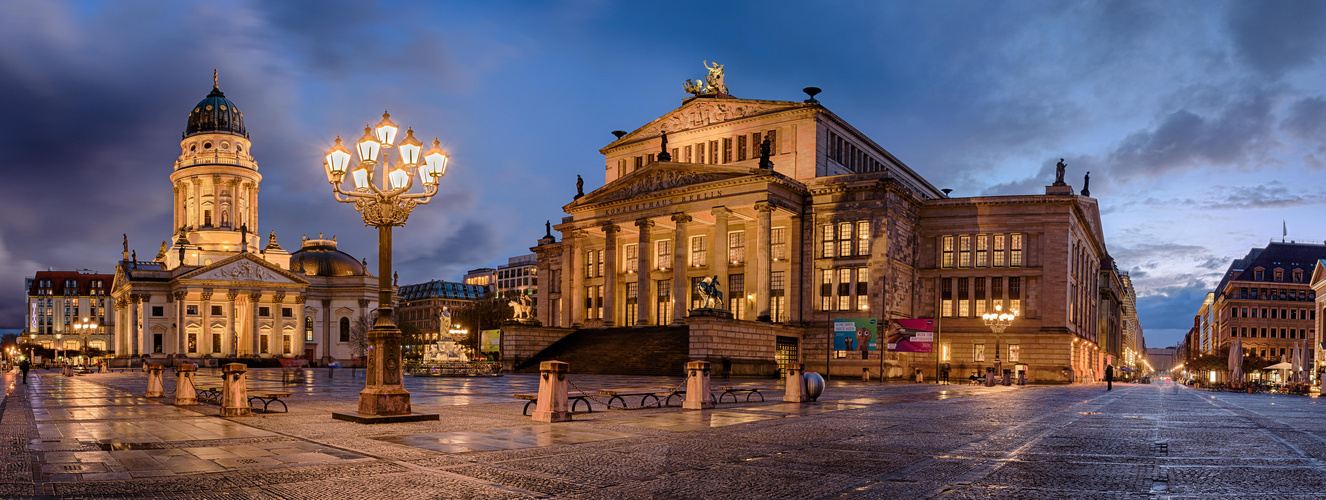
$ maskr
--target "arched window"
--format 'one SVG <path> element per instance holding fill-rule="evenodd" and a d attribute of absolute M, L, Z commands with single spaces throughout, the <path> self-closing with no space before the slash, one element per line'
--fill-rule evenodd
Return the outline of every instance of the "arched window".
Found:
<path fill-rule="evenodd" d="M 340 342 L 350 342 L 350 321 L 347 316 L 340 319 L 339 326 L 339 334 Z"/>

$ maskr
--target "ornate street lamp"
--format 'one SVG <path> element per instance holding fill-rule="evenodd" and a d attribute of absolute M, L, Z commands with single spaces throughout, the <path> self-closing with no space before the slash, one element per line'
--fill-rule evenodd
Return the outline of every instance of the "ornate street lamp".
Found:
<path fill-rule="evenodd" d="M 360 161 L 351 169 L 350 161 L 352 156 L 338 136 L 333 147 L 326 153 L 325 170 L 337 201 L 353 204 L 367 226 L 377 227 L 379 234 L 379 314 L 368 336 L 370 347 L 367 354 L 366 388 L 361 391 L 358 409 L 360 414 L 382 416 L 411 414 L 409 393 L 403 388 L 402 373 L 401 332 L 394 322 L 392 305 L 392 226 L 403 226 L 415 206 L 428 203 L 436 192 L 439 180 L 446 172 L 448 156 L 435 138 L 431 148 L 421 156 L 421 144 L 409 129 L 398 147 L 400 154 L 394 165 L 390 161 L 390 152 L 399 129 L 384 111 L 383 119 L 374 127 L 365 127 L 364 134 L 355 144 Z M 410 193 L 416 170 L 424 192 Z M 346 192 L 342 188 L 347 171 L 351 174 L 354 190 Z"/>
<path fill-rule="evenodd" d="M 1018 314 L 1018 310 L 1014 309 L 1007 313 L 1003 312 L 1001 304 L 995 304 L 995 311 L 982 314 L 982 318 L 987 327 L 991 329 L 996 336 L 994 368 L 997 377 L 1002 377 L 1000 354 L 999 337 L 1012 323 Z"/>
<path fill-rule="evenodd" d="M 98 326 L 96 323 L 91 323 L 89 317 L 84 317 L 80 322 L 73 325 L 74 331 L 79 334 L 82 340 L 82 347 L 83 355 L 88 363 L 91 358 L 87 356 L 88 350 L 88 338 Z"/>

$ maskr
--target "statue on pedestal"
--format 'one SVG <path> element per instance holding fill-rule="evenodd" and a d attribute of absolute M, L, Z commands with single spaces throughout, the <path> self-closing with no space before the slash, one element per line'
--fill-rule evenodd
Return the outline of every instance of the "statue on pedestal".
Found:
<path fill-rule="evenodd" d="M 723 309 L 723 292 L 717 288 L 720 285 L 717 274 L 716 276 L 704 278 L 697 286 L 697 290 L 701 298 L 701 309 Z"/>
<path fill-rule="evenodd" d="M 1056 179 L 1053 185 L 1058 186 L 1062 186 L 1067 184 L 1064 179 L 1065 175 L 1066 165 L 1062 157 L 1056 165 Z"/>
<path fill-rule="evenodd" d="M 584 196 L 583 188 L 584 184 L 583 178 L 579 175 L 577 175 L 577 179 L 576 184 L 577 193 L 574 198 L 577 199 Z"/>

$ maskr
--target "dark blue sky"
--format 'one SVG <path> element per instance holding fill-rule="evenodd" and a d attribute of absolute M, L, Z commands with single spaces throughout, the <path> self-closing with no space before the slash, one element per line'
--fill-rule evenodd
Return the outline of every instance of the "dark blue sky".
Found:
<path fill-rule="evenodd" d="M 398 235 L 396 261 L 404 282 L 443 279 L 526 252 L 574 193 L 575 174 L 585 175 L 587 191 L 602 185 L 603 159 L 596 151 L 611 140 L 610 130 L 631 130 L 680 105 L 682 80 L 702 76 L 701 60 L 723 62 L 731 92 L 739 97 L 800 100 L 805 85 L 824 88 L 818 99 L 937 185 L 954 189 L 954 195 L 1036 193 L 1051 180 L 1054 160 L 1068 158 L 1070 180 L 1092 170 L 1092 191 L 1102 204 L 1110 253 L 1134 276 L 1149 346 L 1172 345 L 1189 326 L 1202 298 L 1231 260 L 1279 235 L 1285 219 L 1292 239 L 1326 239 L 1315 214 L 1326 202 L 1326 89 L 1326 3 L 1305 1 L 1227 2 L 712 2 L 708 3 L 572 2 L 75 2 L 11 0 L 0 4 L 0 142 L 8 188 L 0 201 L 0 327 L 21 324 L 22 278 L 45 268 L 113 271 L 122 232 L 145 259 L 170 235 L 170 173 L 188 112 L 210 89 L 211 70 L 220 69 L 221 88 L 244 112 L 263 177 L 259 234 L 275 229 L 284 247 L 295 248 L 300 234 L 338 234 L 344 250 L 375 260 L 375 239 L 351 207 L 333 202 L 321 170 L 321 156 L 337 133 L 353 138 L 385 108 L 425 140 L 438 136 L 454 160 L 438 200 L 419 209 Z"/>

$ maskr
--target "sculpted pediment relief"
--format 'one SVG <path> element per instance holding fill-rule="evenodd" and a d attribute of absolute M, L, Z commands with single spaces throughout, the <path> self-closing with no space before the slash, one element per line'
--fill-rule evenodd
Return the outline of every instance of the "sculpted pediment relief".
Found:
<path fill-rule="evenodd" d="M 245 254 L 221 262 L 209 267 L 193 271 L 180 278 L 187 279 L 217 281 L 230 281 L 296 284 L 305 284 L 302 280 L 290 276 L 284 271 L 269 265 L 255 261 Z"/>
<path fill-rule="evenodd" d="M 652 137 L 658 135 L 661 130 L 671 133 L 703 127 L 708 125 L 760 115 L 772 112 L 796 109 L 798 103 L 788 103 L 782 106 L 773 101 L 756 101 L 737 99 L 696 99 L 634 131 L 616 142 L 630 142 L 642 137 Z"/>
<path fill-rule="evenodd" d="M 600 189 L 603 193 L 592 193 L 582 204 L 605 203 L 624 199 L 642 197 L 650 194 L 680 187 L 740 177 L 741 173 L 681 168 L 667 168 L 653 167 L 634 173 Z"/>

